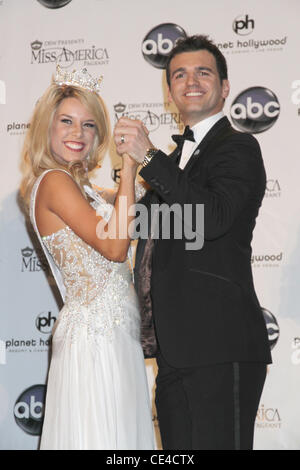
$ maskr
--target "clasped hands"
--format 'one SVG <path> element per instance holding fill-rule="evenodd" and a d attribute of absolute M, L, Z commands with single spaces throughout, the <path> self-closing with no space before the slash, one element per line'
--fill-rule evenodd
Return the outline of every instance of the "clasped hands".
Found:
<path fill-rule="evenodd" d="M 143 161 L 146 153 L 149 148 L 154 148 L 154 147 L 148 136 L 149 135 L 149 131 L 141 121 L 137 120 L 130 119 L 125 117 L 121 117 L 117 123 L 114 130 L 114 139 L 117 151 L 120 156 L 129 155 L 137 164 L 141 164 Z"/>

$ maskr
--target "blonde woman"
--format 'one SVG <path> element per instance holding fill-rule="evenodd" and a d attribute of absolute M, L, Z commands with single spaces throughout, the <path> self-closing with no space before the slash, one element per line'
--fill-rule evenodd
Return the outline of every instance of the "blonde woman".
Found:
<path fill-rule="evenodd" d="M 54 80 L 36 106 L 25 143 L 22 158 L 24 174 L 21 191 L 30 209 L 31 220 L 48 260 L 64 301 L 64 305 L 53 330 L 52 355 L 48 379 L 44 421 L 40 449 L 154 449 L 153 430 L 144 361 L 139 339 L 139 314 L 127 257 L 131 237 L 127 229 L 132 219 L 128 210 L 135 201 L 134 187 L 137 165 L 128 155 L 124 156 L 119 188 L 113 206 L 102 198 L 101 194 L 93 189 L 88 179 L 88 172 L 96 167 L 108 141 L 108 119 L 104 104 L 99 95 L 99 83 L 90 76 L 87 71 L 64 73 L 58 69 Z"/>

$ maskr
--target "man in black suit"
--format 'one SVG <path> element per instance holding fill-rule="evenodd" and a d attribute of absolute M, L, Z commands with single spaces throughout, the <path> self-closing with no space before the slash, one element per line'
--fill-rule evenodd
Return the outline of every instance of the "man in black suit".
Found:
<path fill-rule="evenodd" d="M 183 227 L 190 227 L 195 235 L 195 244 L 201 233 L 196 218 L 196 208 L 204 204 L 204 245 L 197 249 L 187 242 L 187 237 L 178 238 L 173 230 L 169 239 L 157 239 L 139 240 L 136 257 L 135 279 L 142 311 L 142 338 L 146 356 L 156 355 L 158 366 L 156 404 L 164 449 L 252 449 L 255 418 L 266 375 L 266 364 L 272 362 L 265 323 L 254 289 L 251 267 L 251 246 L 252 234 L 265 189 L 266 178 L 259 145 L 253 136 L 235 131 L 222 111 L 229 89 L 226 60 L 219 50 L 206 36 L 194 36 L 177 43 L 170 55 L 166 69 L 170 100 L 177 106 L 186 127 L 184 139 L 175 136 L 178 146 L 170 156 L 154 148 L 142 123 L 123 118 L 118 122 L 114 134 L 118 152 L 130 154 L 136 161 L 143 164 L 140 174 L 151 187 L 142 201 L 149 209 L 154 203 L 177 204 L 183 208 L 186 203 L 194 209 L 193 220 L 181 213 Z M 162 234 L 163 218 L 159 228 Z"/>

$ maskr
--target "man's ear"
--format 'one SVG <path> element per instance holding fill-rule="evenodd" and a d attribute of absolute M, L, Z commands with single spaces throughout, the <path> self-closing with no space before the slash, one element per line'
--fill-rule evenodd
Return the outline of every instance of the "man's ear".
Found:
<path fill-rule="evenodd" d="M 170 105 L 173 101 L 173 100 L 170 89 L 168 86 L 167 91 L 168 102 Z"/>
<path fill-rule="evenodd" d="M 222 96 L 225 100 L 228 96 L 230 91 L 230 84 L 228 80 L 227 79 L 223 79 L 222 84 Z"/>

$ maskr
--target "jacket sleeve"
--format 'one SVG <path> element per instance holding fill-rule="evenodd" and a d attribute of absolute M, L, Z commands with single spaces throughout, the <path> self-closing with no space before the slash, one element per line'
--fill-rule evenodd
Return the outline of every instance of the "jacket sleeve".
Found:
<path fill-rule="evenodd" d="M 194 205 L 199 204 L 204 204 L 204 239 L 215 239 L 227 233 L 245 207 L 252 204 L 258 209 L 265 190 L 265 173 L 259 145 L 255 138 L 248 134 L 235 134 L 225 140 L 210 154 L 205 156 L 208 160 L 205 178 L 201 177 L 201 166 L 197 161 L 189 172 L 182 170 L 171 160 L 163 152 L 159 151 L 147 166 L 141 170 L 140 174 L 169 206 L 178 202 L 182 207 L 186 204 Z"/>

